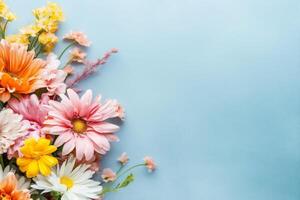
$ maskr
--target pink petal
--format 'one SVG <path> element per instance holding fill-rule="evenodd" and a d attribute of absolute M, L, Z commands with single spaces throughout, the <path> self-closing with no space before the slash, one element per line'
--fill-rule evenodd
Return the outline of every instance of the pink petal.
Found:
<path fill-rule="evenodd" d="M 97 145 L 93 142 L 93 146 L 95 151 L 100 154 L 103 155 L 107 154 L 106 153 L 106 151 Z"/>
<path fill-rule="evenodd" d="M 69 111 L 70 112 L 65 113 L 65 115 L 68 119 L 72 118 L 74 110 L 74 107 L 71 101 L 64 95 L 60 95 L 60 98 L 63 100 L 60 102 L 65 108 L 65 109 Z"/>
<path fill-rule="evenodd" d="M 53 117 L 57 121 L 61 122 L 61 124 L 63 124 L 69 127 L 73 126 L 72 125 L 70 121 L 70 120 L 67 119 L 59 113 L 51 111 L 49 111 L 49 116 Z"/>
<path fill-rule="evenodd" d="M 87 135 L 94 143 L 96 145 L 105 151 L 108 151 L 110 149 L 110 145 L 106 137 L 100 134 L 95 133 L 91 132 L 88 132 Z"/>
<path fill-rule="evenodd" d="M 68 154 L 73 151 L 73 150 L 75 146 L 75 138 L 72 139 L 68 141 L 68 142 L 64 144 L 62 152 L 63 157 L 64 156 Z"/>
<path fill-rule="evenodd" d="M 63 133 L 59 135 L 55 141 L 54 145 L 58 147 L 67 142 L 73 138 L 74 140 L 73 134 L 70 132 L 65 132 L 67 133 Z"/>
<path fill-rule="evenodd" d="M 101 107 L 98 112 L 102 115 L 102 119 L 103 121 L 107 119 L 112 118 L 116 116 L 117 106 L 117 101 L 115 100 L 107 100 Z"/>
<path fill-rule="evenodd" d="M 116 135 L 112 134 L 105 134 L 105 137 L 109 140 L 107 141 L 114 142 L 118 142 L 119 140 L 119 139 Z"/>
<path fill-rule="evenodd" d="M 82 104 L 90 105 L 92 101 L 92 92 L 89 88 L 89 90 L 87 90 L 81 98 L 82 99 L 80 99 Z"/>
<path fill-rule="evenodd" d="M 119 127 L 116 125 L 106 122 L 102 122 L 98 124 L 95 124 L 91 125 L 91 129 L 92 128 L 99 133 L 111 133 L 115 132 L 119 130 Z"/>
<path fill-rule="evenodd" d="M 80 100 L 78 95 L 74 90 L 70 89 L 68 89 L 67 92 L 68 95 L 70 100 L 72 103 L 75 109 L 76 112 L 77 110 L 77 114 L 79 112 L 81 104 L 80 105 Z"/>
<path fill-rule="evenodd" d="M 55 126 L 49 126 L 49 129 L 51 133 L 63 133 L 71 129 L 68 127 L 59 126 L 53 125 Z"/>
<path fill-rule="evenodd" d="M 92 159 L 94 155 L 94 151 L 93 144 L 88 138 L 85 138 L 84 141 L 86 146 L 84 154 L 85 154 L 85 157 L 87 161 L 91 160 Z"/>
<path fill-rule="evenodd" d="M 86 136 L 77 136 L 76 141 L 76 156 L 77 160 L 82 160 L 85 150 L 86 146 L 85 147 L 85 142 L 82 140 L 84 140 Z"/>

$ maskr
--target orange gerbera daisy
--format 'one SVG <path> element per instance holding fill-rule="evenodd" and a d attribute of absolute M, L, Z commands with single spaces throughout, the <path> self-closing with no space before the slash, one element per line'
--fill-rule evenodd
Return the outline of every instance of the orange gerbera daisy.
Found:
<path fill-rule="evenodd" d="M 0 101 L 5 102 L 9 100 L 12 93 L 19 94 L 28 94 L 34 92 L 35 90 L 43 87 L 43 82 L 41 76 L 42 71 L 46 64 L 42 59 L 33 58 L 35 57 L 34 51 L 27 51 L 27 47 L 19 44 L 9 44 L 7 41 L 3 40 L 0 43 Z"/>
<path fill-rule="evenodd" d="M 0 199 L 9 200 L 30 200 L 30 195 L 29 190 L 19 190 L 18 187 L 18 182 L 15 176 L 11 171 L 1 182 L 0 185 Z"/>

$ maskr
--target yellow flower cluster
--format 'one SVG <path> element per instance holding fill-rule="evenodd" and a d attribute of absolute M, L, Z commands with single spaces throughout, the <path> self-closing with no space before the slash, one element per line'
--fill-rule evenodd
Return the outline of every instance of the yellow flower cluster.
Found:
<path fill-rule="evenodd" d="M 47 52 L 51 52 L 55 45 L 58 41 L 58 37 L 53 33 L 49 32 L 43 32 L 39 37 L 39 42 L 44 45 L 44 51 Z"/>
<path fill-rule="evenodd" d="M 54 157 L 51 154 L 57 150 L 57 149 L 54 145 L 50 145 L 50 141 L 49 139 L 41 138 L 37 140 L 33 138 L 32 138 L 25 140 L 24 146 L 20 149 L 23 155 L 23 156 L 18 158 L 17 160 L 17 164 L 22 172 L 26 172 L 26 176 L 29 178 L 35 177 L 36 176 L 40 173 L 45 176 L 49 176 L 51 172 L 51 168 L 57 164 L 58 160 Z"/>
<path fill-rule="evenodd" d="M 16 19 L 16 16 L 10 11 L 8 7 L 3 0 L 0 0 L 0 17 L 1 17 L 8 21 L 12 21 Z"/>
<path fill-rule="evenodd" d="M 8 41 L 14 43 L 18 42 L 26 45 L 29 44 L 29 37 L 38 37 L 38 42 L 42 44 L 44 52 L 50 52 L 58 41 L 58 37 L 54 34 L 58 29 L 60 22 L 64 20 L 63 10 L 56 3 L 48 2 L 45 7 L 38 8 L 33 10 L 33 14 L 35 18 L 34 24 L 24 27 L 19 31 L 22 33 L 6 37 Z"/>
<path fill-rule="evenodd" d="M 64 20 L 62 9 L 55 3 L 48 2 L 47 6 L 46 7 L 38 8 L 32 11 L 36 19 L 36 26 L 44 30 L 47 32 L 53 33 L 57 31 L 59 23 L 59 22 Z"/>
<path fill-rule="evenodd" d="M 33 13 L 36 19 L 35 27 L 34 25 L 31 30 L 36 30 L 40 29 L 42 32 L 39 38 L 39 42 L 44 46 L 44 51 L 46 52 L 50 52 L 53 48 L 57 42 L 58 40 L 57 36 L 54 33 L 58 30 L 59 22 L 63 21 L 64 19 L 63 11 L 62 10 L 56 3 L 48 2 L 47 6 L 33 10 Z"/>

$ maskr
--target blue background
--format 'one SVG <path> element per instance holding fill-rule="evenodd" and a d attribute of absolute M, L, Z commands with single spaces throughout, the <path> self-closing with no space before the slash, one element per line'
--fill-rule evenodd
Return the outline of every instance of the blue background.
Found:
<path fill-rule="evenodd" d="M 141 160 L 145 153 L 154 156 L 160 168 L 151 176 L 143 169 L 138 169 L 136 182 L 122 192 L 110 195 L 108 199 L 149 200 L 181 199 L 202 200 L 300 200 L 300 77 L 300 0 L 111 0 L 59 0 L 66 14 L 66 21 L 62 26 L 60 35 L 72 30 L 81 30 L 87 33 L 93 44 L 89 51 L 89 57 L 94 60 L 112 47 L 120 48 L 120 53 L 114 56 L 106 66 L 90 79 L 82 84 L 82 88 L 92 88 L 95 93 L 101 93 L 106 98 L 116 98 L 126 107 L 127 119 L 118 135 L 121 139 L 107 156 L 103 165 L 117 167 L 115 159 L 123 151 L 128 152 L 133 163 Z M 30 23 L 32 19 L 30 9 L 45 4 L 43 0 L 8 0 L 8 3 L 19 16 L 18 21 L 9 30 Z"/>

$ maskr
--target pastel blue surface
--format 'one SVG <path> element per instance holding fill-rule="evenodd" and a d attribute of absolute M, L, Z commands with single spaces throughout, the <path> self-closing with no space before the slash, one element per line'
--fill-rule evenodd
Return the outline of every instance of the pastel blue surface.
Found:
<path fill-rule="evenodd" d="M 60 36 L 70 30 L 83 30 L 93 42 L 89 56 L 93 59 L 100 56 L 111 47 L 120 48 L 120 53 L 116 55 L 94 76 L 82 84 L 82 88 L 92 88 L 95 93 L 101 93 L 106 98 L 117 98 L 127 110 L 127 118 L 119 134 L 121 141 L 113 146 L 112 150 L 105 159 L 103 166 L 117 166 L 115 158 L 125 150 L 133 162 L 139 161 L 146 153 L 157 159 L 159 170 L 151 176 L 142 169 L 136 171 L 137 177 L 136 182 L 122 192 L 110 195 L 109 200 L 170 200 L 300 200 L 300 194 L 300 54 L 300 0 L 123 0 L 59 0 L 68 18 L 60 32 Z M 15 25 L 22 25 L 31 22 L 30 12 L 32 8 L 43 5 L 45 1 L 28 0 L 18 1 L 8 0 L 9 5 L 21 16 Z"/>

